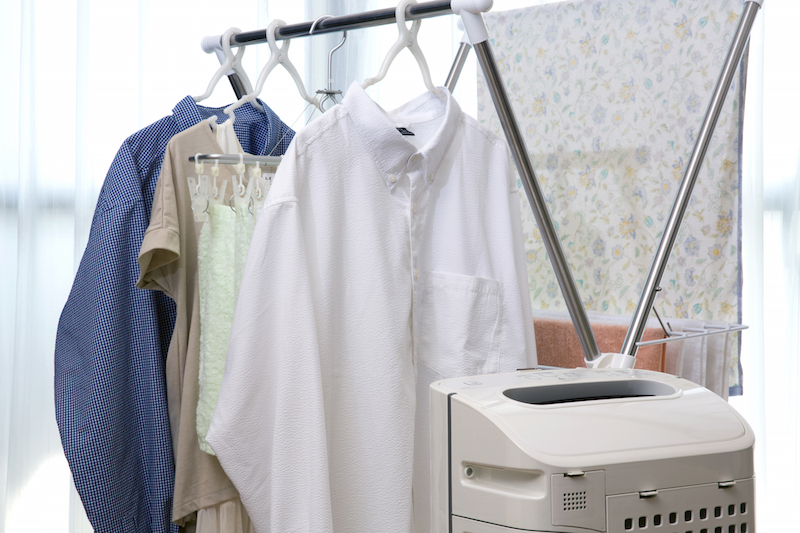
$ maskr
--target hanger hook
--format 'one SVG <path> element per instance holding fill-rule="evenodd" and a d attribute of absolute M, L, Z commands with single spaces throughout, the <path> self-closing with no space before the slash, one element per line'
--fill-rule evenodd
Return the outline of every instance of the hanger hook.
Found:
<path fill-rule="evenodd" d="M 334 52 L 343 46 L 347 38 L 347 31 L 343 31 L 342 40 L 329 52 L 328 61 L 328 81 L 327 79 L 328 86 L 328 90 L 331 91 L 333 90 L 332 85 L 333 80 L 332 77 L 332 59 Z"/>
<path fill-rule="evenodd" d="M 332 90 L 332 61 L 333 53 L 343 46 L 347 38 L 347 31 L 342 29 L 342 39 L 335 47 L 330 50 L 328 60 L 328 90 Z M 326 14 L 319 17 L 313 22 L 309 30 L 309 35 L 312 35 L 318 23 L 329 18 L 334 18 L 333 15 Z"/>
<path fill-rule="evenodd" d="M 203 50 L 209 53 L 216 51 L 217 53 L 222 52 L 222 58 L 220 58 L 220 66 L 212 78 L 206 90 L 202 95 L 194 96 L 193 99 L 197 102 L 207 99 L 212 94 L 217 82 L 231 70 L 237 73 L 243 72 L 241 69 L 241 61 L 244 51 L 244 47 L 240 47 L 236 54 L 233 53 L 230 44 L 231 36 L 236 33 L 240 33 L 242 31 L 235 27 L 231 27 L 218 37 L 219 40 L 213 40 L 213 46 L 209 40 L 209 36 L 202 41 Z"/>
<path fill-rule="evenodd" d="M 320 102 L 320 107 L 323 111 L 325 110 L 323 105 L 327 100 L 332 100 L 334 104 L 338 103 L 335 96 L 337 94 L 341 94 L 341 91 L 336 91 L 333 89 L 332 66 L 332 59 L 334 52 L 343 46 L 347 38 L 347 30 L 342 30 L 342 39 L 335 47 L 331 49 L 328 56 L 327 89 L 325 90 L 317 91 L 318 94 L 322 93 L 325 95 Z M 312 35 L 318 23 L 329 18 L 333 18 L 333 15 L 326 14 L 319 17 L 313 22 L 309 30 L 309 35 Z"/>
<path fill-rule="evenodd" d="M 406 9 L 409 5 L 418 3 L 415 0 L 401 0 L 396 7 L 396 20 L 400 37 L 402 39 L 406 41 L 406 46 L 411 47 L 415 42 L 422 22 L 418 20 L 413 21 L 410 30 L 406 24 Z"/>
<path fill-rule="evenodd" d="M 241 29 L 234 27 L 230 27 L 223 35 L 221 39 L 221 44 L 226 61 L 230 59 L 230 66 L 233 68 L 240 66 L 245 47 L 240 47 L 234 55 L 230 43 L 231 37 L 235 34 L 241 33 Z"/>
<path fill-rule="evenodd" d="M 235 165 L 235 169 L 240 176 L 240 180 L 242 180 L 246 169 L 246 167 L 243 160 L 243 153 L 239 152 L 239 163 Z"/>
<path fill-rule="evenodd" d="M 229 116 L 232 123 L 235 122 L 235 110 L 249 102 L 255 102 L 262 89 L 266 79 L 269 74 L 278 64 L 283 64 L 295 78 L 295 72 L 288 58 L 288 51 L 291 40 L 285 40 L 282 46 L 279 47 L 275 38 L 275 33 L 279 27 L 286 25 L 285 22 L 279 19 L 274 19 L 268 26 L 266 32 L 267 40 L 271 54 L 267 63 L 258 78 L 255 89 L 224 109 L 225 113 Z M 297 88 L 301 88 L 299 84 Z"/>
<path fill-rule="evenodd" d="M 197 153 L 195 156 L 195 171 L 198 176 L 200 176 L 204 171 L 204 165 L 202 160 L 200 159 L 201 153 Z"/>
<path fill-rule="evenodd" d="M 379 73 L 375 76 L 362 81 L 362 88 L 366 88 L 384 79 L 392 62 L 401 50 L 408 48 L 418 63 L 426 88 L 441 99 L 445 99 L 445 93 L 442 89 L 435 87 L 431 79 L 427 63 L 417 41 L 417 36 L 421 23 L 419 19 L 413 21 L 410 30 L 406 24 L 406 10 L 411 4 L 416 4 L 416 0 L 400 0 L 395 11 L 395 16 L 399 35 L 397 41 L 390 49 L 382 64 Z"/>
<path fill-rule="evenodd" d="M 333 15 L 327 14 L 319 16 L 317 19 L 316 18 L 313 22 L 309 30 L 309 35 L 313 35 L 315 29 L 318 23 L 319 23 L 324 20 L 329 18 L 333 18 Z"/>

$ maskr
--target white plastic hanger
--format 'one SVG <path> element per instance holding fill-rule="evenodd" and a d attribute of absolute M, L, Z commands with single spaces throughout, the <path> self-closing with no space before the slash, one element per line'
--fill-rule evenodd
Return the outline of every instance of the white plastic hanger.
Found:
<path fill-rule="evenodd" d="M 362 85 L 364 89 L 383 79 L 386 75 L 392 62 L 402 49 L 407 48 L 411 51 L 417 62 L 420 68 L 426 88 L 435 94 L 440 98 L 444 97 L 443 91 L 432 83 L 427 63 L 417 41 L 417 36 L 421 23 L 420 19 L 413 22 L 410 30 L 406 27 L 405 13 L 407 6 L 416 3 L 416 0 L 400 0 L 396 10 L 396 17 L 399 33 L 398 39 L 389 51 L 383 62 L 379 73 L 374 77 L 366 79 Z"/>
<path fill-rule="evenodd" d="M 276 19 L 271 22 L 266 31 L 269 46 L 271 53 L 270 58 L 259 76 L 255 89 L 235 103 L 225 109 L 225 112 L 230 115 L 232 120 L 235 120 L 234 111 L 243 105 L 248 102 L 254 102 L 260 93 L 268 76 L 276 66 L 280 64 L 287 70 L 294 80 L 302 98 L 317 108 L 321 110 L 318 99 L 307 94 L 302 79 L 288 57 L 288 53 L 290 41 L 286 40 L 282 47 L 278 47 L 275 38 L 275 32 L 278 27 L 286 25 L 284 21 Z"/>
<path fill-rule="evenodd" d="M 244 87 L 247 92 L 252 92 L 252 87 L 246 73 L 242 67 L 241 61 L 246 47 L 240 47 L 235 56 L 231 50 L 230 39 L 233 34 L 242 32 L 239 28 L 231 27 L 221 36 L 206 37 L 201 42 L 201 46 L 206 53 L 215 52 L 220 60 L 221 65 L 212 78 L 204 94 L 192 97 L 196 103 L 206 99 L 212 94 L 215 87 L 221 78 L 231 72 L 237 74 Z M 260 111 L 264 112 L 263 108 L 257 101 L 253 101 L 253 106 Z"/>

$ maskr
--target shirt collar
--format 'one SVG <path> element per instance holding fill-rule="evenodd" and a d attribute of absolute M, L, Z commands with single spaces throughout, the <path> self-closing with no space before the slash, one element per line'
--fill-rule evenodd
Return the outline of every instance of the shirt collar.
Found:
<path fill-rule="evenodd" d="M 461 110 L 449 91 L 442 89 L 446 96 L 443 102 L 433 92 L 427 92 L 388 114 L 370 98 L 359 84 L 354 82 L 350 87 L 342 102 L 374 160 L 388 188 L 393 188 L 397 182 L 392 177 L 401 175 L 413 155 L 418 154 L 426 160 L 427 172 L 431 175 L 435 175 L 455 135 L 461 120 Z M 424 147 L 419 150 L 399 133 L 390 117 L 397 115 L 409 116 L 422 115 L 422 120 L 429 120 L 435 116 L 445 114 L 437 131 Z"/>
<path fill-rule="evenodd" d="M 187 96 L 176 104 L 172 111 L 173 117 L 181 131 L 185 130 L 214 115 L 217 115 L 217 123 L 224 123 L 229 117 L 224 111 L 225 107 L 211 107 L 199 106 L 191 96 Z M 278 126 L 282 124 L 278 116 L 268 106 L 258 99 L 265 112 L 260 112 L 249 102 L 240 107 L 236 112 L 236 120 L 234 128 L 255 122 L 266 121 L 268 128 L 267 141 L 264 145 L 264 150 L 271 149 L 278 144 L 281 130 Z"/>

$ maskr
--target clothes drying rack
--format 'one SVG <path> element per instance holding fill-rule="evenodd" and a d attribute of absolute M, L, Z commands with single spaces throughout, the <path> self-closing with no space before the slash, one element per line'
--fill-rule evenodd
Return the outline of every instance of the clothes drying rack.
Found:
<path fill-rule="evenodd" d="M 465 28 L 465 34 L 445 83 L 449 91 L 454 88 L 467 57 L 470 46 L 474 49 L 531 207 L 581 345 L 588 366 L 613 366 L 632 367 L 651 310 L 663 275 L 724 102 L 749 37 L 754 20 L 764 0 L 746 0 L 741 16 L 699 132 L 629 328 L 619 354 L 601 354 L 540 187 L 495 60 L 482 14 L 492 8 L 492 0 L 453 0 L 426 2 L 408 5 L 405 12 L 406 21 L 410 21 L 452 14 L 460 15 Z M 278 27 L 275 31 L 275 40 L 284 40 L 321 34 L 359 29 L 396 23 L 396 13 L 394 7 L 354 14 L 332 17 Z M 266 29 L 230 35 L 231 48 L 267 42 Z M 234 73 L 229 78 L 238 99 L 243 96 L 243 85 Z"/>

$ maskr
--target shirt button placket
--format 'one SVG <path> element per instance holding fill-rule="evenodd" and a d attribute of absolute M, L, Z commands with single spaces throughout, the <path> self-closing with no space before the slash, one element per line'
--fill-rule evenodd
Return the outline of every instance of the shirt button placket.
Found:
<path fill-rule="evenodd" d="M 417 214 L 419 210 L 417 199 L 419 195 L 420 186 L 424 179 L 425 174 L 418 168 L 419 156 L 420 155 L 416 154 L 410 158 L 410 164 L 407 170 L 410 184 L 409 213 L 410 232 L 409 233 L 410 240 L 412 284 L 412 316 L 418 316 L 419 310 L 419 300 L 418 295 L 421 290 L 419 286 L 420 274 L 418 259 L 418 248 L 417 244 L 419 240 L 420 224 Z M 412 320 L 412 324 L 417 327 L 412 332 L 413 342 L 414 360 L 416 360 L 419 341 L 418 320 Z"/>

